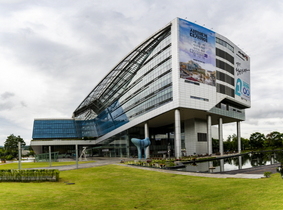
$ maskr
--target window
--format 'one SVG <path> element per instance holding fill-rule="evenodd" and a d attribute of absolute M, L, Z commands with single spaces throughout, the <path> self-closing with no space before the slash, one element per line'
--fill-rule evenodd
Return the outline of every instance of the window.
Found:
<path fill-rule="evenodd" d="M 221 81 L 225 82 L 233 86 L 234 86 L 234 78 L 230 77 L 230 76 L 218 71 L 217 70 L 216 78 Z"/>
<path fill-rule="evenodd" d="M 216 43 L 217 43 L 225 47 L 230 50 L 230 51 L 234 53 L 234 47 L 225 41 L 221 39 L 216 37 Z"/>
<path fill-rule="evenodd" d="M 217 92 L 228 95 L 228 96 L 235 97 L 234 89 L 231 88 L 221 84 L 217 84 Z"/>
<path fill-rule="evenodd" d="M 228 61 L 232 64 L 234 64 L 234 57 L 232 56 L 228 53 L 220 49 L 216 48 L 216 55 Z"/>
<path fill-rule="evenodd" d="M 206 142 L 207 140 L 207 133 L 197 133 L 197 137 L 199 142 Z"/>
<path fill-rule="evenodd" d="M 224 62 L 217 59 L 216 60 L 216 67 L 217 67 L 230 73 L 233 75 L 234 75 L 234 67 Z"/>

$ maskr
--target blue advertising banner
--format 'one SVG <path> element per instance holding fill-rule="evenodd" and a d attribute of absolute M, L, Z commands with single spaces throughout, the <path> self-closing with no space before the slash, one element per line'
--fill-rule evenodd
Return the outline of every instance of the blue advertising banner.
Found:
<path fill-rule="evenodd" d="M 180 70 L 180 77 L 186 80 L 190 80 L 196 82 L 205 84 L 215 86 L 216 75 L 215 66 L 215 32 L 198 25 L 182 19 L 179 19 L 179 48 Z"/>

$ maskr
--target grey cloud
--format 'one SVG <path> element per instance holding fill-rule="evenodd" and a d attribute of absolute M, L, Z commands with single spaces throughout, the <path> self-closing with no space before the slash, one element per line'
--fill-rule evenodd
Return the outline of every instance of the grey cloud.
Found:
<path fill-rule="evenodd" d="M 1 99 L 5 100 L 11 97 L 15 96 L 15 94 L 10 92 L 4 92 L 4 93 L 0 95 L 1 97 Z"/>
<path fill-rule="evenodd" d="M 24 36 L 21 34 L 11 34 L 5 33 L 7 34 L 2 34 L 1 41 L 1 45 L 13 50 L 14 56 L 22 63 L 28 64 L 32 66 L 37 66 L 38 69 L 46 71 L 51 74 L 60 74 L 62 73 L 61 69 L 78 53 L 74 50 L 67 46 L 62 45 L 42 38 L 37 36 L 32 33 L 31 29 L 28 36 Z"/>
<path fill-rule="evenodd" d="M 14 107 L 14 104 L 10 102 L 6 102 L 4 103 L 0 103 L 0 111 L 10 110 L 11 109 Z"/>
<path fill-rule="evenodd" d="M 265 106 L 261 108 L 255 108 L 251 111 L 247 111 L 247 118 L 258 119 L 278 118 L 283 118 L 283 109 L 279 107 L 267 107 Z"/>
<path fill-rule="evenodd" d="M 22 107 L 27 107 L 27 104 L 23 101 L 20 102 L 20 103 Z"/>

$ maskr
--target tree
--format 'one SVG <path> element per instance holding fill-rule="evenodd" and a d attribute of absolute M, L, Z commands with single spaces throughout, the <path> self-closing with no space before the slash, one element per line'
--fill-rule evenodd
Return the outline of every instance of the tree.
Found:
<path fill-rule="evenodd" d="M 4 149 L 4 148 L 1 147 L 0 150 L 0 156 L 1 160 L 4 160 L 5 158 L 6 153 Z"/>
<path fill-rule="evenodd" d="M 250 147 L 250 143 L 249 139 L 241 138 L 241 149 L 244 150 L 251 148 Z"/>
<path fill-rule="evenodd" d="M 19 136 L 16 137 L 14 134 L 10 134 L 12 135 L 8 136 L 4 144 L 4 148 L 6 152 L 6 156 L 7 155 L 13 158 L 19 157 L 18 156 L 18 142 L 21 142 L 22 147 L 23 146 L 27 145 L 26 144 L 23 139 Z"/>
<path fill-rule="evenodd" d="M 262 134 L 258 132 L 251 134 L 250 139 L 250 144 L 252 148 L 253 149 L 257 149 L 262 148 L 264 144 L 265 138 L 264 134 Z"/>
<path fill-rule="evenodd" d="M 219 152 L 219 140 L 217 139 L 213 139 L 212 137 L 212 144 L 213 152 L 215 153 Z"/>
<path fill-rule="evenodd" d="M 282 147 L 283 135 L 283 134 L 280 133 L 276 131 L 274 131 L 266 135 L 266 141 L 268 146 L 275 147 Z"/>

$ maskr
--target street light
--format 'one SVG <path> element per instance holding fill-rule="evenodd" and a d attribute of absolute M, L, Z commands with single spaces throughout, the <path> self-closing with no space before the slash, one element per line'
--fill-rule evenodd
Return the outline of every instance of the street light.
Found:
<path fill-rule="evenodd" d="M 21 170 L 21 155 L 22 151 L 21 151 L 23 146 L 25 145 L 20 142 L 18 142 L 18 160 L 19 158 L 18 163 L 18 169 Z"/>

